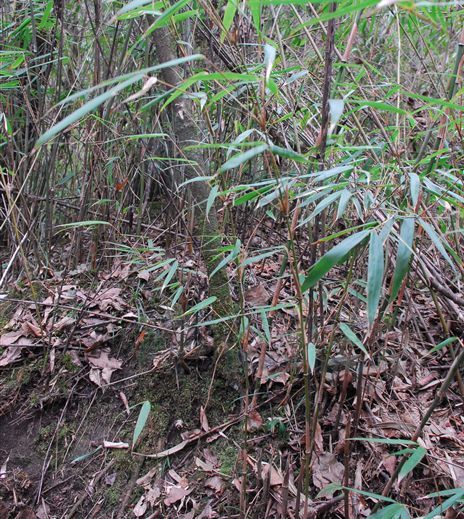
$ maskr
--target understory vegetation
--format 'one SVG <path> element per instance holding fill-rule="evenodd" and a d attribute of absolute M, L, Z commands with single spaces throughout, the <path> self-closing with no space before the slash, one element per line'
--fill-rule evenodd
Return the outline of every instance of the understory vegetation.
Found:
<path fill-rule="evenodd" d="M 458 518 L 464 516 L 464 296 L 463 291 L 464 143 L 464 14 L 461 1 L 381 0 L 94 0 L 10 0 L 0 4 L 0 518 L 143 517 L 192 518 Z"/>

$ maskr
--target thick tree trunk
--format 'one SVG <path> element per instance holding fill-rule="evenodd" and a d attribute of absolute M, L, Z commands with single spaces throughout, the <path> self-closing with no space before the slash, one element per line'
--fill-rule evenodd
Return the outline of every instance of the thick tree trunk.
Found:
<path fill-rule="evenodd" d="M 215 208 L 213 206 L 206 217 L 206 203 L 210 190 L 209 185 L 203 181 L 189 183 L 186 189 L 190 190 L 195 213 L 195 237 L 200 243 L 200 251 L 209 276 L 209 288 L 211 296 L 216 296 L 217 300 L 213 307 L 220 318 L 230 314 L 233 310 L 233 304 L 228 283 L 227 272 L 223 269 L 210 276 L 222 258 L 218 251 L 222 244 L 222 237 Z M 201 128 L 196 118 L 192 101 L 180 95 L 172 104 L 170 108 L 170 116 L 177 155 L 188 160 L 182 172 L 184 179 L 174 178 L 175 183 L 179 185 L 183 181 L 190 180 L 199 176 L 204 176 L 209 174 L 201 149 L 185 149 L 187 147 L 202 141 Z M 154 32 L 154 42 L 159 62 L 166 62 L 177 58 L 174 48 L 174 42 L 168 28 L 164 27 Z M 163 80 L 170 86 L 174 87 L 180 84 L 182 77 L 180 67 L 163 68 Z M 221 347 L 227 336 L 227 326 L 217 326 L 215 330 L 215 348 Z"/>

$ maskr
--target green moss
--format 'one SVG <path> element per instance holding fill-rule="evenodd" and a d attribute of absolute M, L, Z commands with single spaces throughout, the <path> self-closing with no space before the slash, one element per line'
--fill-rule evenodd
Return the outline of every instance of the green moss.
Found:
<path fill-rule="evenodd" d="M 115 463 L 115 467 L 118 473 L 122 475 L 123 478 L 129 479 L 132 473 L 137 467 L 138 460 L 134 457 L 128 452 L 124 450 L 119 450 L 114 453 Z"/>
<path fill-rule="evenodd" d="M 232 476 L 234 472 L 237 459 L 237 450 L 234 446 L 227 444 L 229 445 L 222 446 L 222 448 L 216 448 L 215 451 L 219 461 L 220 465 L 220 472 L 227 476 Z"/>
<path fill-rule="evenodd" d="M 60 357 L 60 362 L 62 365 L 68 372 L 73 373 L 77 372 L 80 368 L 74 363 L 70 354 L 66 353 Z"/>
<path fill-rule="evenodd" d="M 118 487 L 114 486 L 113 487 L 107 488 L 104 495 L 106 503 L 108 506 L 113 507 L 117 505 L 118 504 L 121 497 L 121 491 Z"/>
<path fill-rule="evenodd" d="M 166 342 L 165 338 L 161 335 L 153 332 L 148 332 L 140 345 L 139 349 L 137 353 L 137 361 L 138 367 L 146 369 L 152 365 L 153 359 L 155 353 L 164 350 L 166 347 Z"/>

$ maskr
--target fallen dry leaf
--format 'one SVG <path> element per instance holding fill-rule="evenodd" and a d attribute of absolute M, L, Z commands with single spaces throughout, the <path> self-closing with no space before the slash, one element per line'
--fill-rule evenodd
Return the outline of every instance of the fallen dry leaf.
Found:
<path fill-rule="evenodd" d="M 42 337 L 42 331 L 38 325 L 30 322 L 23 322 L 21 326 L 25 335 L 31 335 L 36 337 L 37 338 Z"/>
<path fill-rule="evenodd" d="M 321 489 L 332 483 L 336 483 L 341 484 L 344 472 L 344 465 L 338 461 L 335 455 L 331 453 L 326 453 L 316 460 L 313 466 L 313 483 L 317 488 Z"/>
<path fill-rule="evenodd" d="M 270 295 L 263 284 L 260 284 L 255 286 L 248 289 L 245 293 L 245 298 L 246 302 L 252 305 L 257 306 L 263 306 L 270 300 Z"/>
<path fill-rule="evenodd" d="M 86 357 L 91 367 L 89 376 L 90 380 L 99 386 L 110 383 L 111 376 L 113 372 L 121 368 L 123 362 L 114 358 L 109 358 L 109 349 L 104 349 L 87 355 Z"/>
<path fill-rule="evenodd" d="M 253 410 L 248 413 L 247 420 L 246 425 L 247 423 L 247 430 L 250 432 L 258 430 L 263 424 L 263 420 L 260 414 L 255 410 Z"/>
<path fill-rule="evenodd" d="M 135 516 L 138 517 L 142 517 L 145 513 L 148 507 L 148 504 L 145 499 L 145 495 L 142 495 L 132 511 Z"/>
<path fill-rule="evenodd" d="M 0 357 L 0 367 L 3 367 L 8 365 L 19 359 L 21 356 L 21 352 L 22 348 L 18 347 L 11 347 L 6 349 Z"/>
<path fill-rule="evenodd" d="M 207 487 L 213 490 L 216 494 L 220 494 L 224 491 L 225 485 L 223 479 L 218 476 L 213 476 L 206 480 L 205 485 Z"/>
<path fill-rule="evenodd" d="M 154 486 L 150 488 L 146 494 L 146 500 L 150 505 L 152 508 L 158 500 L 161 494 L 161 490 L 158 486 Z"/>
<path fill-rule="evenodd" d="M 283 484 L 284 479 L 282 474 L 278 469 L 271 465 L 267 463 L 263 463 L 263 472 L 264 480 L 269 472 L 270 470 L 270 485 L 273 486 L 279 486 Z"/>
<path fill-rule="evenodd" d="M 144 270 L 142 271 L 140 271 L 137 276 L 138 278 L 145 281 L 149 281 L 150 277 L 150 273 L 148 271 Z"/>
<path fill-rule="evenodd" d="M 207 417 L 203 406 L 200 406 L 200 421 L 202 429 L 206 432 L 210 431 L 209 430 L 209 426 Z"/>
<path fill-rule="evenodd" d="M 191 493 L 193 489 L 188 490 L 179 486 L 171 486 L 167 492 L 167 496 L 164 500 L 165 505 L 170 506 L 182 500 Z"/>
<path fill-rule="evenodd" d="M 15 331 L 9 332 L 0 336 L 0 347 L 4 347 L 9 346 L 15 343 L 20 337 L 24 335 L 24 332 L 21 330 L 17 331 Z"/>

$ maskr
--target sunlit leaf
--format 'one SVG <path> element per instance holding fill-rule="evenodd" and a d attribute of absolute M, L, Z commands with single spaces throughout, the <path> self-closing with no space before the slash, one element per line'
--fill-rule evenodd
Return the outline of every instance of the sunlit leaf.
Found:
<path fill-rule="evenodd" d="M 376 232 L 372 231 L 370 238 L 367 283 L 367 311 L 369 326 L 372 326 L 376 316 L 381 295 L 384 270 L 384 258 L 383 243 Z"/>
<path fill-rule="evenodd" d="M 145 401 L 142 405 L 139 414 L 134 430 L 132 444 L 132 448 L 135 446 L 145 426 L 149 416 L 151 409 L 151 405 L 149 401 Z"/>
<path fill-rule="evenodd" d="M 402 284 L 404 278 L 409 269 L 409 263 L 413 252 L 412 249 L 414 237 L 414 218 L 405 218 L 403 221 L 400 232 L 398 249 L 394 274 L 393 276 L 390 300 L 396 299 Z"/>

